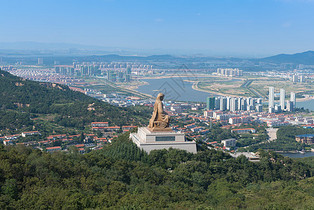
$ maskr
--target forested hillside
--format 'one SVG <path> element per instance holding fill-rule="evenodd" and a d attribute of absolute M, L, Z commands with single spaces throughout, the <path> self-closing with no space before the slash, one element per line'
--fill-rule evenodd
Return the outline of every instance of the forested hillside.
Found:
<path fill-rule="evenodd" d="M 0 130 L 9 130 L 13 131 L 17 129 L 21 129 L 27 127 L 31 129 L 35 122 L 29 118 L 49 119 L 54 123 L 61 126 L 82 129 L 93 121 L 106 121 L 113 125 L 126 125 L 146 123 L 150 114 L 150 110 L 144 107 L 124 108 L 119 108 L 92 98 L 81 93 L 70 90 L 67 86 L 57 84 L 45 83 L 41 83 L 33 81 L 29 81 L 12 75 L 7 72 L 0 70 Z"/>
<path fill-rule="evenodd" d="M 257 149 L 261 149 L 279 151 L 287 151 L 300 150 L 304 149 L 307 145 L 301 143 L 296 141 L 295 139 L 296 135 L 307 134 L 313 134 L 313 130 L 300 127 L 292 126 L 283 126 L 285 127 L 280 127 L 277 132 L 277 140 L 275 141 L 268 142 L 264 144 L 260 144 L 254 145 L 249 147 L 250 151 L 256 151 Z"/>
<path fill-rule="evenodd" d="M 194 154 L 179 150 L 155 150 L 148 155 L 137 148 L 133 143 L 128 140 L 127 132 L 114 141 L 112 145 L 108 146 L 101 150 L 82 155 L 75 152 L 69 153 L 45 153 L 21 146 L 7 147 L 0 146 L 0 209 L 81 209 L 85 208 L 144 209 L 148 208 L 195 209 L 235 209 L 239 208 L 260 209 L 314 209 L 314 187 L 313 170 L 310 166 L 276 154 L 260 151 L 262 159 L 259 163 L 251 163 L 243 156 L 235 159 L 223 152 L 205 149 Z"/>

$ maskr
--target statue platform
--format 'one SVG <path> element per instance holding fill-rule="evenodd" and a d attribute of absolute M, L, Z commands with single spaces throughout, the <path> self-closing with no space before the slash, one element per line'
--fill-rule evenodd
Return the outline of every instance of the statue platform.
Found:
<path fill-rule="evenodd" d="M 180 132 L 176 132 L 174 131 L 170 128 L 155 128 L 139 127 L 137 133 L 132 133 L 131 132 L 130 137 L 132 140 L 138 147 L 142 149 L 148 153 L 153 150 L 160 149 L 166 149 L 173 148 L 178 149 L 185 150 L 188 152 L 195 153 L 197 152 L 196 147 L 196 143 L 193 141 L 186 141 L 185 138 L 185 134 Z"/>

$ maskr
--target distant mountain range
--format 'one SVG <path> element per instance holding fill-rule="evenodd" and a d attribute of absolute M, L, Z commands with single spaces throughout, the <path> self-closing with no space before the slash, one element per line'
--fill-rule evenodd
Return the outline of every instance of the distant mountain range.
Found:
<path fill-rule="evenodd" d="M 54 55 L 63 55 L 61 56 L 68 55 L 72 56 L 75 55 L 104 55 L 108 54 L 127 55 L 133 55 L 131 56 L 141 55 L 148 56 L 154 54 L 175 54 L 177 55 L 183 52 L 178 53 L 176 50 L 154 49 L 139 49 L 123 47 L 110 47 L 90 45 L 79 44 L 67 43 L 55 43 L 33 42 L 9 42 L 11 43 L 0 42 L 0 55 L 11 55 L 9 56 L 15 55 L 19 56 L 40 55 L 40 54 L 45 56 Z M 191 53 L 190 51 L 186 51 L 187 54 Z"/>
<path fill-rule="evenodd" d="M 242 58 L 214 56 L 200 56 L 202 55 L 193 56 L 192 52 L 190 56 L 176 56 L 171 52 L 164 54 L 166 52 L 160 49 L 146 50 L 140 50 L 124 48 L 119 48 L 96 46 L 84 45 L 80 44 L 58 43 L 23 42 L 1 43 L 0 41 L 0 56 L 5 57 L 36 57 L 41 56 L 46 57 L 50 57 L 51 60 L 55 60 L 55 57 L 68 57 L 71 61 L 76 59 L 78 55 L 82 59 L 86 59 L 86 61 L 127 61 L 131 62 L 136 61 L 144 61 L 165 62 L 173 61 L 185 63 L 192 62 L 224 61 L 242 61 L 263 62 L 280 64 L 281 63 L 288 63 L 299 64 L 314 65 L 314 51 L 309 51 L 293 54 L 281 54 L 263 58 Z"/>
<path fill-rule="evenodd" d="M 278 63 L 290 63 L 299 64 L 314 65 L 314 51 L 307 51 L 305 52 L 293 54 L 281 54 L 273 56 L 260 59 L 259 59 L 260 61 Z"/>

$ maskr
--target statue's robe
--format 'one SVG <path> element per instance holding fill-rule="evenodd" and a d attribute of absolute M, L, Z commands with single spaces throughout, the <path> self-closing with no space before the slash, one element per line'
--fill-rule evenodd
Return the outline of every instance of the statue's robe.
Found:
<path fill-rule="evenodd" d="M 165 125 L 161 127 L 167 127 L 169 123 L 169 116 L 164 114 L 163 108 L 163 104 L 162 101 L 158 100 L 157 99 L 154 105 L 154 109 L 153 114 L 149 122 L 149 126 L 147 127 L 151 128 L 155 127 L 154 124 L 154 122 L 158 122 L 163 124 Z"/>

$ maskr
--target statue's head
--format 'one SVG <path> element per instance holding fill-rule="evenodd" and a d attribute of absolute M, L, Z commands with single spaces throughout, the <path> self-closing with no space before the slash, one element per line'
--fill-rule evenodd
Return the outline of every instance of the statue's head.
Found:
<path fill-rule="evenodd" d="M 164 98 L 164 94 L 163 93 L 159 93 L 157 96 L 157 100 L 158 98 L 161 102 Z"/>

